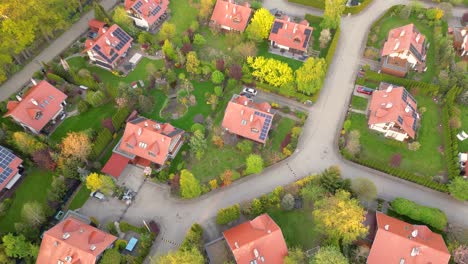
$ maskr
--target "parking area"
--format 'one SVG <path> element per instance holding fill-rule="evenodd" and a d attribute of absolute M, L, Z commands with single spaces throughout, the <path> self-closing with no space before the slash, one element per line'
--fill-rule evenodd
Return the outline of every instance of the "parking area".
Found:
<path fill-rule="evenodd" d="M 109 197 L 104 200 L 100 200 L 95 198 L 90 198 L 83 206 L 79 211 L 80 213 L 97 219 L 101 225 L 105 225 L 107 223 L 111 221 L 117 221 L 127 208 L 126 204 L 118 199 L 113 197 Z M 105 208 L 105 210 L 102 209 Z"/>
<path fill-rule="evenodd" d="M 125 168 L 118 179 L 117 180 L 117 185 L 131 189 L 133 191 L 138 191 L 145 179 L 144 172 L 143 174 L 144 169 L 130 164 L 125 167 Z"/>

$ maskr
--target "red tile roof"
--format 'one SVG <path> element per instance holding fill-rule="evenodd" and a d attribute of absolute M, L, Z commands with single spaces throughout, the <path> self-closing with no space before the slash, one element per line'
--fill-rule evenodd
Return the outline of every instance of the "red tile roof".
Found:
<path fill-rule="evenodd" d="M 159 165 L 164 165 L 168 155 L 178 143 L 185 131 L 174 127 L 168 123 L 161 123 L 142 117 L 140 117 L 127 123 L 119 148 L 119 150 L 129 153 L 148 160 Z"/>
<path fill-rule="evenodd" d="M 87 39 L 85 43 L 85 48 L 84 52 L 91 50 L 95 56 L 100 58 L 110 64 L 114 63 L 116 61 L 132 46 L 133 38 L 131 37 L 116 24 L 114 24 L 109 28 L 106 26 L 100 27 L 98 31 L 95 32 L 99 35 L 94 39 Z M 98 22 L 101 21 L 90 21 L 89 24 L 90 28 Z M 99 49 L 101 54 L 99 54 L 95 49 Z M 125 40 L 120 37 L 118 36 L 125 36 Z M 118 56 L 114 56 L 115 53 Z"/>
<path fill-rule="evenodd" d="M 217 0 L 215 7 L 212 14 L 211 21 L 212 21 L 219 25 L 228 27 L 234 30 L 238 31 L 243 32 L 247 26 L 252 10 L 247 2 L 243 5 L 238 5 L 234 3 L 230 0 L 227 1 L 223 0 Z"/>
<path fill-rule="evenodd" d="M 250 264 L 254 259 L 259 263 L 278 264 L 284 262 L 284 258 L 288 255 L 288 250 L 281 230 L 277 224 L 272 220 L 268 214 L 263 214 L 250 221 L 241 224 L 223 232 L 224 237 L 233 254 L 235 259 L 238 264 Z M 261 261 L 263 257 L 264 262 Z"/>
<path fill-rule="evenodd" d="M 94 31 L 98 32 L 107 25 L 106 24 L 106 23 L 95 19 L 91 19 L 88 23 L 89 28 Z"/>
<path fill-rule="evenodd" d="M 230 132 L 241 136 L 261 143 L 266 143 L 268 132 L 270 129 L 274 115 L 270 113 L 271 109 L 271 105 L 265 102 L 258 104 L 244 96 L 233 95 L 234 96 L 227 106 L 222 124 L 222 127 L 226 129 Z"/>
<path fill-rule="evenodd" d="M 269 40 L 275 42 L 276 44 L 288 47 L 292 49 L 303 51 L 307 51 L 309 43 L 313 30 L 313 28 L 309 26 L 309 24 L 305 19 L 300 23 L 291 22 L 289 17 L 286 16 L 281 19 L 275 19 L 274 23 L 269 36 Z"/>
<path fill-rule="evenodd" d="M 120 176 L 122 172 L 128 164 L 130 160 L 129 158 L 123 156 L 118 154 L 119 153 L 113 153 L 112 155 L 105 165 L 102 169 L 101 172 L 112 176 L 116 178 Z"/>
<path fill-rule="evenodd" d="M 424 50 L 424 46 L 425 36 L 419 33 L 414 24 L 409 24 L 407 25 L 390 30 L 388 36 L 387 40 L 384 45 L 381 55 L 385 56 L 396 53 L 404 53 L 407 51 L 413 53 L 410 48 L 412 46 L 425 58 Z M 421 62 L 417 56 L 414 57 Z"/>
<path fill-rule="evenodd" d="M 415 129 L 419 116 L 417 112 L 417 103 L 407 91 L 404 87 L 395 87 L 392 85 L 385 83 L 381 83 L 380 88 L 382 90 L 377 90 L 373 92 L 369 108 L 369 118 L 368 123 L 369 125 L 393 122 L 399 126 L 412 138 L 415 138 L 416 133 Z"/>
<path fill-rule="evenodd" d="M 10 150 L 2 146 L 0 146 L 0 191 L 3 189 L 18 172 L 18 167 L 22 164 L 23 160 L 14 155 Z"/>
<path fill-rule="evenodd" d="M 55 115 L 62 110 L 61 103 L 65 101 L 68 96 L 59 90 L 46 81 L 42 81 L 34 86 L 25 94 L 20 102 L 10 101 L 7 106 L 8 111 L 4 116 L 6 117 L 11 116 L 16 120 L 32 128 L 38 132 L 42 130 L 45 126 Z"/>
<path fill-rule="evenodd" d="M 125 0 L 125 8 L 127 11 L 131 10 L 136 13 L 146 21 L 150 27 L 166 12 L 169 4 L 169 0 Z"/>
<path fill-rule="evenodd" d="M 367 261 L 368 264 L 402 263 L 407 264 L 442 264 L 449 263 L 450 255 L 441 235 L 432 232 L 428 227 L 419 225 L 412 225 L 378 212 L 377 219 L 378 230 L 369 255 Z"/>
<path fill-rule="evenodd" d="M 65 263 L 69 263 L 92 264 L 96 263 L 96 258 L 103 253 L 103 251 L 110 247 L 117 238 L 114 236 L 89 225 L 82 222 L 72 217 L 69 217 L 44 233 L 36 264 L 57 264 L 59 260 L 63 261 Z"/>

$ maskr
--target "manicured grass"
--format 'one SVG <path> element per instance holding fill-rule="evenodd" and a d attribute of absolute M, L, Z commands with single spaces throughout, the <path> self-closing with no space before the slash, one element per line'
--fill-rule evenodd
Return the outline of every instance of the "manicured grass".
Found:
<path fill-rule="evenodd" d="M 353 96 L 352 98 L 351 105 L 353 109 L 360 110 L 366 110 L 367 108 L 368 103 L 368 99 L 366 98 L 361 97 L 357 96 Z"/>
<path fill-rule="evenodd" d="M 171 17 L 169 22 L 175 24 L 176 26 L 177 35 L 180 35 L 189 28 L 192 22 L 197 20 L 198 10 L 193 6 L 191 6 L 188 0 L 178 0 L 176 1 L 170 1 L 169 7 L 171 11 Z M 192 2 L 198 2 L 197 0 Z"/>
<path fill-rule="evenodd" d="M 163 121 L 162 117 L 160 116 L 160 112 L 165 105 L 168 98 L 166 94 L 162 91 L 157 89 L 154 89 L 149 92 L 149 96 L 153 99 L 153 108 L 152 112 L 148 113 L 142 113 L 142 115 L 148 118 L 159 121 Z"/>
<path fill-rule="evenodd" d="M 418 131 L 417 140 L 421 145 L 420 149 L 416 151 L 412 151 L 408 150 L 407 143 L 398 142 L 398 141 L 386 138 L 381 134 L 368 129 L 367 121 L 367 117 L 361 114 L 351 113 L 349 117 L 352 122 L 350 131 L 356 129 L 360 131 L 360 135 L 361 150 L 360 157 L 367 160 L 373 160 L 389 166 L 393 155 L 398 154 L 402 155 L 400 168 L 411 172 L 417 175 L 428 176 L 434 176 L 445 172 L 445 164 L 444 159 L 438 149 L 442 144 L 442 137 L 439 130 L 440 119 L 438 106 L 433 102 L 431 98 L 422 96 L 415 96 L 418 104 L 418 109 L 424 107 L 428 110 L 422 114 L 421 126 Z"/>
<path fill-rule="evenodd" d="M 296 60 L 288 58 L 282 56 L 269 53 L 268 51 L 269 43 L 265 41 L 259 44 L 258 45 L 258 52 L 257 56 L 262 56 L 267 58 L 271 58 L 287 63 L 293 70 L 293 71 L 301 67 L 303 63 L 303 62 Z"/>
<path fill-rule="evenodd" d="M 82 207 L 88 199 L 90 196 L 90 189 L 89 191 L 83 183 L 80 188 L 71 202 L 68 207 L 69 210 L 74 210 Z"/>
<path fill-rule="evenodd" d="M 50 186 L 53 178 L 52 172 L 31 168 L 26 172 L 25 179 L 20 184 L 18 188 L 16 189 L 11 207 L 4 216 L 0 218 L 0 232 L 15 232 L 14 224 L 21 221 L 21 213 L 23 205 L 28 202 L 35 201 L 39 202 L 47 210 L 47 190 Z"/>
<path fill-rule="evenodd" d="M 51 141 L 55 143 L 60 143 L 61 138 L 65 137 L 68 132 L 75 131 L 82 131 L 90 128 L 94 130 L 98 130 L 101 126 L 101 120 L 111 117 L 115 113 L 116 109 L 112 103 L 109 103 L 96 108 L 90 108 L 87 112 L 74 116 L 67 118 L 54 132 L 50 137 Z"/>
<path fill-rule="evenodd" d="M 286 241 L 288 248 L 296 247 L 300 247 L 305 250 L 310 249 L 319 245 L 321 238 L 320 230 L 315 226 L 311 210 L 299 210 L 285 211 L 278 209 L 274 210 L 269 210 L 268 213 L 281 229 L 284 237 Z"/>
<path fill-rule="evenodd" d="M 290 2 L 303 5 L 308 6 L 319 9 L 325 9 L 325 0 L 288 0 L 288 2 Z"/>
<path fill-rule="evenodd" d="M 461 115 L 460 117 L 462 126 L 461 124 L 460 132 L 461 131 L 463 130 L 468 133 L 468 106 L 464 105 L 459 105 L 457 106 L 461 111 Z M 464 140 L 466 141 L 459 142 L 459 151 L 462 152 L 468 152 L 468 140 Z"/>
<path fill-rule="evenodd" d="M 295 125 L 295 121 L 291 119 L 284 117 L 282 117 L 278 123 L 278 125 L 276 128 L 271 130 L 271 135 L 270 140 L 267 144 L 271 144 L 271 149 L 275 151 L 281 151 L 281 144 L 284 139 L 286 136 L 291 130 Z"/>

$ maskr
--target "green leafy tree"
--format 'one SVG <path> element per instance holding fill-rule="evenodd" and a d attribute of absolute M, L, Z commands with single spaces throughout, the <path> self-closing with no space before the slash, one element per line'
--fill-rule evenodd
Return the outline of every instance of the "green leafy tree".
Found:
<path fill-rule="evenodd" d="M 176 25 L 168 22 L 164 22 L 161 27 L 160 31 L 158 33 L 158 37 L 159 41 L 165 41 L 167 40 L 172 41 L 176 35 Z"/>
<path fill-rule="evenodd" d="M 60 176 L 55 176 L 52 181 L 51 186 L 48 191 L 48 195 L 47 196 L 49 201 L 61 201 L 61 200 L 64 196 L 67 190 L 67 186 L 66 186 L 64 177 Z"/>
<path fill-rule="evenodd" d="M 251 153 L 253 148 L 253 142 L 250 140 L 243 140 L 238 143 L 237 142 L 236 148 L 243 153 L 248 154 L 246 153 Z"/>
<path fill-rule="evenodd" d="M 248 38 L 257 41 L 259 41 L 263 39 L 267 39 L 270 33 L 270 31 L 274 21 L 274 17 L 268 10 L 264 8 L 259 8 L 254 14 L 249 25 L 246 30 L 246 35 L 247 33 Z"/>
<path fill-rule="evenodd" d="M 288 253 L 288 257 L 287 255 L 284 260 L 284 264 L 306 264 L 306 256 L 304 252 L 301 248 L 297 247 L 290 249 Z"/>
<path fill-rule="evenodd" d="M 193 44 L 198 47 L 199 47 L 203 46 L 206 42 L 206 40 L 202 35 L 197 33 L 197 34 L 194 35 Z"/>
<path fill-rule="evenodd" d="M 264 166 L 264 162 L 261 156 L 256 154 L 251 154 L 247 157 L 246 162 L 246 167 L 245 174 L 257 174 L 261 172 L 263 170 Z"/>
<path fill-rule="evenodd" d="M 334 193 L 338 190 L 341 189 L 346 190 L 350 190 L 350 181 L 348 180 L 343 180 L 341 177 L 341 172 L 338 166 L 333 166 L 329 168 L 328 168 L 321 173 L 319 179 L 320 184 L 322 188 L 323 188 L 327 191 L 333 194 Z"/>
<path fill-rule="evenodd" d="M 200 60 L 199 60 L 195 51 L 191 51 L 187 54 L 186 61 L 186 68 L 187 72 L 192 74 L 196 74 L 200 73 Z"/>
<path fill-rule="evenodd" d="M 397 198 L 391 202 L 391 206 L 395 212 L 401 215 L 404 215 L 414 220 L 422 222 L 439 230 L 444 230 L 447 225 L 447 217 L 444 212 L 437 208 L 428 207 L 420 205 L 414 202 L 404 198 Z"/>
<path fill-rule="evenodd" d="M 110 248 L 112 249 L 107 249 L 104 253 L 99 263 L 102 264 L 113 264 L 120 263 L 122 258 L 122 256 L 116 248 Z"/>
<path fill-rule="evenodd" d="M 455 198 L 462 201 L 467 201 L 468 199 L 468 181 L 462 177 L 456 177 L 448 186 L 451 195 Z"/>
<path fill-rule="evenodd" d="M 8 257 L 5 251 L 5 248 L 3 244 L 0 244 L 0 263 L 7 264 L 12 264 L 17 263 L 14 260 Z"/>
<path fill-rule="evenodd" d="M 215 1 L 213 0 L 200 0 L 199 15 L 200 20 L 205 20 L 211 15 Z"/>
<path fill-rule="evenodd" d="M 94 16 L 96 20 L 102 21 L 108 24 L 112 23 L 111 22 L 111 19 L 109 15 L 104 8 L 100 4 L 95 1 L 93 4 L 94 10 Z"/>
<path fill-rule="evenodd" d="M 328 197 L 325 198 L 316 202 L 313 212 L 314 219 L 319 227 L 328 237 L 334 241 L 343 243 L 348 245 L 357 239 L 366 235 L 368 231 L 367 227 L 364 226 L 363 222 L 365 218 L 365 211 L 359 204 L 358 200 L 351 198 L 349 192 L 342 190 L 338 190 L 334 196 Z"/>
<path fill-rule="evenodd" d="M 193 248 L 195 248 L 202 252 L 204 244 L 203 241 L 203 229 L 198 223 L 194 223 L 191 227 L 187 233 L 179 249 L 180 250 L 185 251 L 189 251 Z"/>
<path fill-rule="evenodd" d="M 86 185 L 89 190 L 93 192 L 98 190 L 102 192 L 103 194 L 107 195 L 111 195 L 115 189 L 115 183 L 113 179 L 109 176 L 95 173 L 90 173 L 86 179 Z"/>
<path fill-rule="evenodd" d="M 184 169 L 184 170 L 181 171 L 180 181 L 180 185 L 181 195 L 183 198 L 194 198 L 200 196 L 201 192 L 201 187 L 199 182 L 190 171 Z"/>
<path fill-rule="evenodd" d="M 239 204 L 235 204 L 235 205 L 225 208 L 218 210 L 216 221 L 216 223 L 220 225 L 224 225 L 239 219 L 240 215 L 240 208 Z"/>
<path fill-rule="evenodd" d="M 284 195 L 284 196 L 281 201 L 281 207 L 285 210 L 291 210 L 293 209 L 295 204 L 295 200 L 292 194 L 287 193 L 289 194 Z"/>
<path fill-rule="evenodd" d="M 169 40 L 165 40 L 163 46 L 162 45 L 162 50 L 167 59 L 174 60 L 177 58 L 177 55 L 175 50 L 172 44 Z"/>
<path fill-rule="evenodd" d="M 10 233 L 6 235 L 5 234 L 2 239 L 5 252 L 8 257 L 19 258 L 21 258 L 19 259 L 31 257 L 35 254 L 32 250 L 32 244 L 26 240 L 26 238 L 22 235 L 16 236 Z"/>
<path fill-rule="evenodd" d="M 309 264 L 327 264 L 331 263 L 336 264 L 348 264 L 349 262 L 344 255 L 340 252 L 338 248 L 334 247 L 328 247 L 321 247 L 311 260 Z"/>
<path fill-rule="evenodd" d="M 306 61 L 300 68 L 296 70 L 295 74 L 296 76 L 296 83 L 298 91 L 308 95 L 314 94 L 318 92 L 321 88 L 326 74 L 326 63 L 323 58 L 319 58 L 309 57 Z"/>
<path fill-rule="evenodd" d="M 28 202 L 24 204 L 21 212 L 22 220 L 27 224 L 31 226 L 38 227 L 43 224 L 46 220 L 46 215 L 43 207 L 39 202 L 33 201 L 32 202 Z"/>
<path fill-rule="evenodd" d="M 183 263 L 198 264 L 204 264 L 205 260 L 200 251 L 195 248 L 190 249 L 192 250 L 185 251 L 181 250 L 170 252 L 168 254 L 154 258 L 153 257 L 154 260 L 150 263 L 155 264 L 179 264 Z"/>
<path fill-rule="evenodd" d="M 321 28 L 328 28 L 335 29 L 339 27 L 341 19 L 341 16 L 345 8 L 345 6 L 346 0 L 325 0 L 325 8 L 323 17 L 323 21 L 320 23 Z"/>
<path fill-rule="evenodd" d="M 131 32 L 135 31 L 133 21 L 128 15 L 128 14 L 125 9 L 121 6 L 117 6 L 113 11 L 112 20 L 123 29 L 126 31 Z"/>
<path fill-rule="evenodd" d="M 211 79 L 214 84 L 220 84 L 224 81 L 224 77 L 225 77 L 223 73 L 221 71 L 217 70 L 213 72 L 211 76 Z"/>
<path fill-rule="evenodd" d="M 352 181 L 351 186 L 351 190 L 356 194 L 359 199 L 366 202 L 370 202 L 376 199 L 377 197 L 377 189 L 374 183 L 370 180 L 366 178 L 357 178 Z"/>
<path fill-rule="evenodd" d="M 194 131 L 193 135 L 190 139 L 189 143 L 191 150 L 195 153 L 195 157 L 199 160 L 202 158 L 207 148 L 207 142 L 205 137 L 202 131 L 201 130 L 197 130 L 195 131 Z"/>

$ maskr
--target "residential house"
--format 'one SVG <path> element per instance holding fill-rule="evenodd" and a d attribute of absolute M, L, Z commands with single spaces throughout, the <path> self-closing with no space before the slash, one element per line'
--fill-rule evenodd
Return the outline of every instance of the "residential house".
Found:
<path fill-rule="evenodd" d="M 248 2 L 243 5 L 239 5 L 235 4 L 232 0 L 217 0 L 215 7 L 212 14 L 211 20 L 211 24 L 218 26 L 223 30 L 230 31 L 243 32 L 246 28 L 248 24 L 252 11 Z"/>
<path fill-rule="evenodd" d="M 153 164 L 156 169 L 162 169 L 168 160 L 175 157 L 183 144 L 183 139 L 184 131 L 175 127 L 168 123 L 162 123 L 142 117 L 138 117 L 126 123 L 124 134 L 118 143 L 114 148 L 112 156 L 101 171 L 117 178 L 121 173 L 128 163 L 143 167 L 147 167 Z"/>
<path fill-rule="evenodd" d="M 376 213 L 377 227 L 376 235 L 367 260 L 367 264 L 391 264 L 395 263 L 406 264 L 433 263 L 441 264 L 448 263 L 450 258 L 450 254 L 441 235 L 433 232 L 427 226 L 421 225 L 412 225 L 379 212 Z"/>
<path fill-rule="evenodd" d="M 97 262 L 105 250 L 112 247 L 117 237 L 100 230 L 84 222 L 80 219 L 71 215 L 47 231 L 43 235 L 42 241 L 36 263 L 39 264 L 63 264 L 72 263 L 93 264 Z"/>
<path fill-rule="evenodd" d="M 129 17 L 134 21 L 135 25 L 148 31 L 153 30 L 161 24 L 162 24 L 167 17 L 167 11 L 169 3 L 169 0 L 125 0 L 124 5 Z"/>
<path fill-rule="evenodd" d="M 54 124 L 65 117 L 64 107 L 66 104 L 67 95 L 44 80 L 37 83 L 33 80 L 34 86 L 27 91 L 23 96 L 17 95 L 17 101 L 9 101 L 7 105 L 7 112 L 3 117 L 12 117 L 14 121 L 35 134 L 39 134 L 48 125 Z"/>
<path fill-rule="evenodd" d="M 417 103 L 413 96 L 403 87 L 396 87 L 391 84 L 385 83 L 381 83 L 378 90 L 374 91 L 372 95 L 369 110 L 369 117 L 368 122 L 369 128 L 379 132 L 384 133 L 386 137 L 390 137 L 399 141 L 403 141 L 409 138 L 414 139 L 416 136 L 416 131 L 419 125 L 420 117 L 417 111 Z"/>
<path fill-rule="evenodd" d="M 401 77 L 405 76 L 409 69 L 413 69 L 420 72 L 425 71 L 426 67 L 425 61 L 426 59 L 427 45 L 425 36 L 421 34 L 413 24 L 410 24 L 390 30 L 388 37 L 383 47 L 381 54 L 381 58 L 382 72 Z"/>
<path fill-rule="evenodd" d="M 310 39 L 312 35 L 313 29 L 306 20 L 301 21 L 303 22 L 297 23 L 293 22 L 288 16 L 284 16 L 280 19 L 276 18 L 273 25 L 270 33 L 269 38 L 270 43 L 273 48 L 278 48 L 282 50 L 287 51 L 293 54 L 303 54 L 307 53 L 308 48 Z"/>
<path fill-rule="evenodd" d="M 22 164 L 23 160 L 14 155 L 12 151 L 0 145 L 0 192 L 5 189 L 9 190 L 13 187 L 16 182 L 21 178 L 23 170 L 23 166 Z"/>
<path fill-rule="evenodd" d="M 225 231 L 223 233 L 224 238 L 237 264 L 268 263 L 283 263 L 285 258 L 288 254 L 288 250 L 280 227 L 278 226 L 268 214 L 262 214 L 254 219 L 241 224 Z"/>
<path fill-rule="evenodd" d="M 468 26 L 467 26 L 463 28 L 454 28 L 452 32 L 451 32 L 453 36 L 453 44 L 454 48 L 457 53 L 458 54 L 463 57 L 468 58 Z"/>
<path fill-rule="evenodd" d="M 257 103 L 245 96 L 241 95 L 234 95 L 226 108 L 222 126 L 225 130 L 229 132 L 252 140 L 264 144 L 267 139 L 274 115 L 271 110 L 271 106 L 268 102 Z"/>
<path fill-rule="evenodd" d="M 119 65 L 127 55 L 128 51 L 132 47 L 133 38 L 129 35 L 117 25 L 115 24 L 109 27 L 103 22 L 92 19 L 89 23 L 90 32 L 88 34 L 88 38 L 85 43 L 85 48 L 84 52 L 88 54 L 90 61 L 98 66 L 108 70 L 116 70 Z"/>

